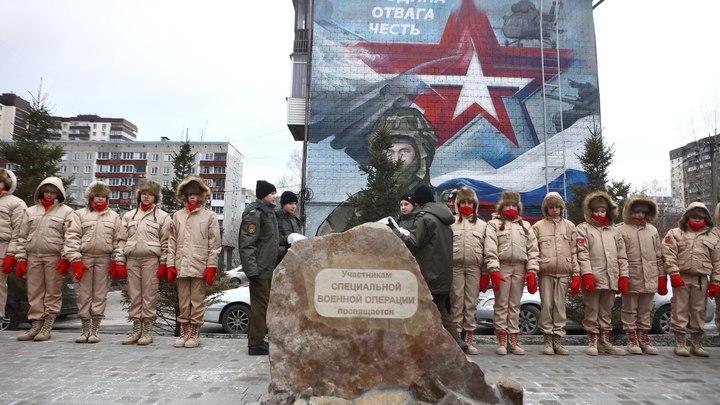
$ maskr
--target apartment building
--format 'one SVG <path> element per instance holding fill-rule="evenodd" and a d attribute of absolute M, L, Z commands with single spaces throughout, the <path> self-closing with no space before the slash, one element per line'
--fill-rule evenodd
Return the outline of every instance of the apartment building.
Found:
<path fill-rule="evenodd" d="M 0 96 L 0 141 L 12 140 L 16 132 L 16 127 L 21 128 L 25 126 L 25 119 L 31 104 L 27 101 L 11 93 L 5 93 Z"/>
<path fill-rule="evenodd" d="M 720 168 L 720 154 L 718 150 L 720 146 L 720 135 L 716 134 L 689 143 L 681 147 L 670 151 L 669 155 L 671 164 L 671 185 L 673 205 L 678 208 L 687 206 L 690 202 L 701 201 L 712 209 L 720 198 L 720 186 L 718 177 Z"/>
<path fill-rule="evenodd" d="M 51 139 L 58 140 L 102 141 L 136 141 L 138 129 L 134 124 L 122 118 L 105 118 L 94 115 L 79 115 L 74 117 L 53 117 L 58 121 L 58 126 L 51 135 Z"/>

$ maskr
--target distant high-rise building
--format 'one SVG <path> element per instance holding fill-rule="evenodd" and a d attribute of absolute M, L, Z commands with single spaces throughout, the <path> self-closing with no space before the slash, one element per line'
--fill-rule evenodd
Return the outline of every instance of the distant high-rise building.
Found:
<path fill-rule="evenodd" d="M 671 183 L 673 206 L 678 207 L 686 207 L 690 202 L 699 201 L 703 202 L 712 210 L 720 198 L 720 186 L 718 177 L 720 169 L 720 155 L 717 151 L 720 147 L 720 135 L 714 135 L 691 142 L 682 147 L 670 151 L 669 155 L 671 163 Z"/>
<path fill-rule="evenodd" d="M 59 140 L 103 141 L 136 141 L 138 128 L 132 123 L 122 118 L 105 118 L 94 115 L 79 115 L 75 117 L 54 117 L 59 121 L 59 126 L 53 134 L 52 139 Z"/>
<path fill-rule="evenodd" d="M 11 93 L 5 93 L 0 96 L 0 140 L 4 141 L 13 139 L 13 136 L 17 133 L 15 128 L 22 128 L 26 125 L 25 120 L 30 106 L 29 102 Z"/>

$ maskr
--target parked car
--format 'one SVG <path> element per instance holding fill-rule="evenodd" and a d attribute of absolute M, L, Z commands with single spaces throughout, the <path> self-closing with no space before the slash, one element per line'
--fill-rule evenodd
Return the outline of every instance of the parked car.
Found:
<path fill-rule="evenodd" d="M 217 302 L 206 307 L 204 322 L 218 323 L 222 325 L 224 332 L 234 334 L 246 334 L 248 329 L 251 314 L 249 285 L 240 285 L 242 286 L 224 291 L 213 297 Z"/>
<path fill-rule="evenodd" d="M 17 330 L 20 322 L 28 322 L 27 315 L 29 308 L 26 286 L 24 282 L 19 281 L 14 277 L 8 278 L 8 295 L 5 310 L 5 318 L 0 320 L 0 330 Z M 75 285 L 72 281 L 71 276 L 67 276 L 64 281 L 62 289 L 62 304 L 59 316 L 62 317 L 78 314 L 77 299 L 77 295 L 75 289 Z"/>
<path fill-rule="evenodd" d="M 249 280 L 248 278 L 242 269 L 242 265 L 237 267 L 230 270 L 226 271 L 226 277 L 233 282 L 234 287 L 238 287 L 244 285 L 249 285 Z"/>
<path fill-rule="evenodd" d="M 529 335 L 542 333 L 539 326 L 541 305 L 539 293 L 530 294 L 525 287 L 521 299 L 520 326 L 519 324 L 520 334 Z M 655 294 L 653 301 L 655 310 L 652 322 L 652 329 L 653 333 L 664 334 L 670 333 L 671 306 L 672 288 L 668 279 L 668 294 L 663 296 Z M 476 315 L 476 320 L 479 327 L 493 328 L 493 319 L 494 293 L 491 288 L 485 293 L 479 293 Z M 705 322 L 712 322 L 715 309 L 715 304 L 714 300 L 708 298 Z M 582 326 L 571 320 L 567 320 L 567 329 L 582 329 Z"/>

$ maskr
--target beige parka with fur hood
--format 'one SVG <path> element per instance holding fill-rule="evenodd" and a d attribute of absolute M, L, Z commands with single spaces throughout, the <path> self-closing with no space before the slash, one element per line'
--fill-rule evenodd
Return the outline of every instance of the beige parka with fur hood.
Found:
<path fill-rule="evenodd" d="M 69 218 L 66 233 L 66 238 L 63 256 L 71 262 L 81 261 L 84 256 L 101 256 L 110 255 L 113 260 L 118 254 L 118 239 L 120 228 L 120 217 L 116 212 L 108 208 L 100 212 L 90 203 L 95 196 L 103 196 L 109 199 L 110 195 L 110 189 L 104 182 L 94 181 L 86 189 L 84 195 L 86 206 L 75 211 Z"/>
<path fill-rule="evenodd" d="M 652 224 L 657 217 L 658 211 L 657 205 L 653 199 L 643 195 L 633 195 L 626 201 L 623 211 L 623 223 L 616 225 L 624 240 L 628 262 L 629 278 L 629 293 L 656 293 L 658 286 L 658 277 L 664 275 L 664 259 L 662 251 L 662 244 L 657 230 Z M 649 208 L 644 222 L 639 223 L 633 219 L 633 209 L 638 205 L 644 205 Z"/>
<path fill-rule="evenodd" d="M 12 171 L 0 168 L 0 180 L 4 186 L 2 191 L 0 191 L 0 257 L 4 258 L 6 255 L 15 256 L 17 249 L 17 245 L 22 219 L 27 206 L 23 200 L 13 195 L 17 185 L 16 177 Z"/>
<path fill-rule="evenodd" d="M 511 203 L 517 205 L 519 214 L 522 214 L 522 206 L 519 193 L 511 191 L 503 191 L 492 219 L 487 223 L 485 241 L 485 261 L 488 272 L 498 271 L 503 263 L 525 263 L 525 272 L 532 272 L 537 273 L 539 269 L 539 253 L 536 235 L 532 230 L 530 224 L 519 216 L 513 221 L 509 220 L 501 213 L 504 206 Z"/>
<path fill-rule="evenodd" d="M 136 192 L 137 208 L 126 213 L 122 219 L 119 237 L 119 253 L 116 259 L 117 263 L 125 265 L 128 257 L 159 257 L 159 264 L 165 264 L 167 259 L 168 241 L 172 220 L 169 214 L 160 208 L 162 197 L 160 184 L 156 182 L 147 180 L 140 183 Z M 141 210 L 141 195 L 145 191 L 155 196 L 154 206 L 146 211 Z"/>
<path fill-rule="evenodd" d="M 581 274 L 592 274 L 596 285 L 596 289 L 609 289 L 617 291 L 619 277 L 627 277 L 629 273 L 625 244 L 620 232 L 615 226 L 614 221 L 618 215 L 618 207 L 607 193 L 598 191 L 588 194 L 583 202 L 584 217 L 586 222 L 577 225 L 577 253 Z M 608 223 L 603 226 L 593 219 L 590 203 L 597 199 L 603 201 L 607 211 Z"/>
<path fill-rule="evenodd" d="M 539 274 L 543 275 L 560 277 L 580 274 L 577 258 L 576 238 L 577 234 L 575 225 L 570 221 L 561 217 L 555 219 L 547 216 L 547 208 L 558 205 L 565 211 L 565 203 L 560 194 L 556 192 L 550 192 L 544 198 L 541 207 L 545 217 L 534 224 L 532 228 L 538 240 L 539 254 Z"/>
<path fill-rule="evenodd" d="M 177 186 L 176 197 L 185 204 L 184 208 L 174 213 L 168 246 L 167 266 L 176 268 L 178 278 L 187 277 L 202 278 L 206 268 L 217 268 L 221 246 L 220 230 L 217 215 L 212 211 L 205 208 L 205 202 L 210 195 L 211 191 L 202 178 L 195 176 L 188 176 Z M 195 183 L 199 189 L 199 196 L 200 206 L 191 212 L 187 206 L 187 199 L 185 192 L 188 187 L 194 187 Z"/>
<path fill-rule="evenodd" d="M 679 222 L 679 227 L 670 229 L 662 241 L 665 260 L 665 272 L 671 276 L 678 274 L 696 276 L 711 276 L 711 283 L 720 285 L 720 238 L 719 233 L 708 210 L 702 202 L 692 202 L 687 208 Z M 705 218 L 706 226 L 695 233 L 686 225 L 691 211 L 700 211 Z"/>

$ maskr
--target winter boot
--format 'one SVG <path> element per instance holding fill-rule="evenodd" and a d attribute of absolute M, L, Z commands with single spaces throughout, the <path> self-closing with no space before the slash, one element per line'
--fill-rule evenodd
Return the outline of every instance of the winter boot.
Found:
<path fill-rule="evenodd" d="M 479 354 L 479 350 L 474 346 L 473 335 L 473 331 L 465 331 L 467 345 L 468 347 L 466 353 L 470 355 L 475 355 Z"/>
<path fill-rule="evenodd" d="M 510 335 L 510 351 L 512 354 L 519 355 L 523 355 L 525 354 L 525 350 L 520 346 L 519 341 L 519 335 L 518 333 L 514 333 Z"/>
<path fill-rule="evenodd" d="M 569 351 L 563 346 L 562 341 L 563 337 L 559 335 L 555 334 L 553 335 L 552 336 L 553 340 L 552 341 L 552 346 L 555 354 L 562 355 L 568 355 Z"/>
<path fill-rule="evenodd" d="M 507 332 L 503 331 L 497 331 L 496 334 L 497 334 L 498 342 L 498 347 L 496 350 L 496 354 L 499 355 L 506 355 L 507 353 Z"/>
<path fill-rule="evenodd" d="M 29 341 L 34 339 L 38 334 L 43 326 L 44 320 L 40 319 L 41 320 L 35 320 L 31 321 L 31 328 L 24 334 L 17 337 L 17 341 Z"/>
<path fill-rule="evenodd" d="M 141 321 L 138 319 L 133 319 L 133 327 L 131 335 L 121 341 L 122 345 L 129 345 L 137 343 L 139 339 L 141 336 Z"/>
<path fill-rule="evenodd" d="M 702 333 L 693 333 L 691 336 L 691 348 L 690 353 L 697 356 L 702 357 L 709 357 L 709 354 L 703 347 L 702 339 L 703 335 Z"/>
<path fill-rule="evenodd" d="M 611 341 L 611 330 L 601 331 L 598 347 L 599 353 L 605 353 L 618 356 L 622 356 L 626 355 L 626 351 L 624 349 L 614 346 Z"/>
<path fill-rule="evenodd" d="M 597 356 L 599 352 L 597 346 L 597 333 L 588 331 L 587 333 L 588 337 L 588 347 L 586 351 L 586 354 L 592 356 Z"/>
<path fill-rule="evenodd" d="M 89 335 L 90 335 L 91 324 L 91 320 L 87 319 L 81 319 L 82 329 L 81 335 L 75 339 L 76 344 L 77 343 L 87 343 Z"/>
<path fill-rule="evenodd" d="M 190 331 L 187 339 L 184 345 L 185 348 L 194 348 L 198 346 L 199 344 L 199 333 L 200 325 L 191 324 L 190 327 Z"/>
<path fill-rule="evenodd" d="M 137 342 L 138 345 L 150 345 L 153 341 L 152 333 L 152 329 L 154 321 L 149 319 L 143 319 L 142 324 L 142 328 L 141 335 Z"/>
<path fill-rule="evenodd" d="M 33 341 L 45 341 L 51 339 L 51 332 L 54 322 L 56 318 L 56 314 L 49 314 L 45 316 L 40 332 L 34 337 Z"/>
<path fill-rule="evenodd" d="M 685 342 L 686 336 L 684 332 L 674 332 L 676 343 L 674 353 L 679 356 L 685 357 L 689 357 L 690 355 Z"/>
<path fill-rule="evenodd" d="M 543 354 L 549 355 L 553 355 L 554 354 L 553 343 L 553 335 L 549 334 L 544 334 L 544 339 Z"/>
<path fill-rule="evenodd" d="M 627 330 L 628 350 L 627 348 L 628 353 L 633 354 L 642 354 L 643 352 L 639 344 L 638 338 L 636 330 Z"/>
<path fill-rule="evenodd" d="M 640 335 L 639 344 L 641 349 L 643 353 L 651 355 L 657 355 L 658 353 L 657 349 L 651 346 L 649 336 L 649 330 L 640 330 Z"/>
<path fill-rule="evenodd" d="M 189 333 L 190 329 L 190 324 L 187 322 L 181 324 L 181 333 L 177 340 L 175 341 L 173 346 L 177 348 L 184 347 L 185 344 L 188 338 Z"/>
<path fill-rule="evenodd" d="M 457 335 L 456 334 L 455 339 L 456 342 L 463 352 L 467 353 L 468 347 L 467 343 L 464 341 L 461 335 Z"/>
<path fill-rule="evenodd" d="M 100 317 L 94 317 L 92 318 L 91 329 L 90 334 L 88 338 L 87 343 L 98 343 L 100 340 L 98 335 L 99 333 L 99 329 L 102 318 Z"/>

